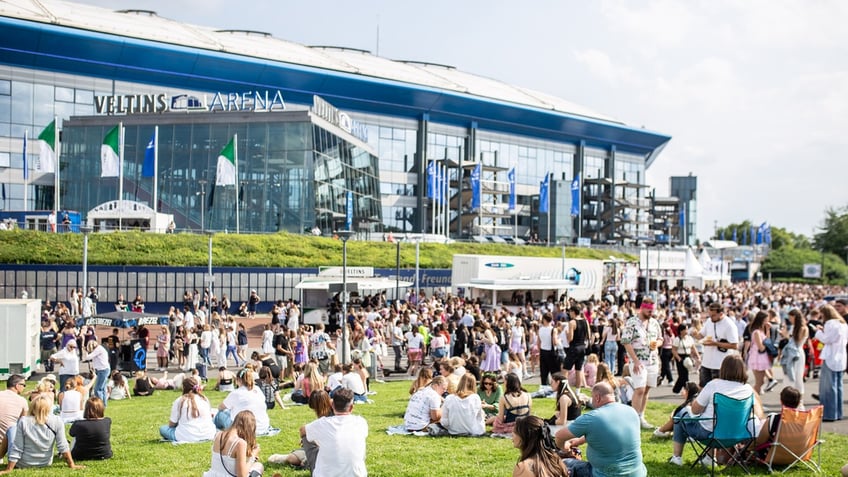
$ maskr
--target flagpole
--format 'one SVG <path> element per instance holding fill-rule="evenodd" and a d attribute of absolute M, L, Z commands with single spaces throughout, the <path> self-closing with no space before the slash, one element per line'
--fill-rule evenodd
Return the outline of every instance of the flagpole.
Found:
<path fill-rule="evenodd" d="M 119 220 L 118 225 L 118 231 L 122 230 L 123 200 L 123 169 L 124 147 L 124 143 L 125 137 L 122 122 L 119 122 L 118 128 L 119 130 L 119 182 L 118 203 L 118 216 Z"/>
<path fill-rule="evenodd" d="M 54 116 L 54 145 L 53 143 L 55 160 L 54 169 L 54 191 L 55 195 L 54 200 L 54 213 L 57 218 L 60 207 L 60 158 L 59 139 L 60 133 L 58 125 L 58 116 Z"/>
<path fill-rule="evenodd" d="M 433 196 L 431 199 L 431 234 L 435 234 L 435 219 L 436 215 L 435 211 L 436 205 L 436 185 L 438 182 L 438 165 L 432 160 L 433 164 L 433 174 L 432 178 L 433 184 Z"/>
<path fill-rule="evenodd" d="M 158 126 L 155 126 L 154 131 L 154 166 L 153 189 L 153 209 L 156 214 L 158 211 Z"/>
<path fill-rule="evenodd" d="M 238 145 L 237 132 L 233 137 L 234 145 L 233 151 L 234 156 L 235 170 L 235 188 L 236 210 L 236 232 L 238 235 L 240 230 L 239 217 L 239 186 L 238 163 Z"/>
<path fill-rule="evenodd" d="M 551 242 L 551 238 L 550 223 L 551 223 L 550 216 L 551 213 L 550 208 L 550 199 L 552 184 L 551 178 L 552 174 L 548 173 L 546 180 L 548 183 L 548 191 L 546 199 L 547 203 L 547 246 L 550 246 Z"/>
<path fill-rule="evenodd" d="M 28 134 L 28 130 L 25 130 L 23 148 L 23 177 L 24 181 L 23 204 L 23 210 L 28 210 L 28 169 L 27 152 Z"/>

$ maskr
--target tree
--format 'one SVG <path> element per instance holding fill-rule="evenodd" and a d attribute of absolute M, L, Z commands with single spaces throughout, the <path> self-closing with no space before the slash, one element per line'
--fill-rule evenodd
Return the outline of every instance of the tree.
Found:
<path fill-rule="evenodd" d="M 836 255 L 844 260 L 848 251 L 848 206 L 840 208 L 828 208 L 825 212 L 826 216 L 820 229 L 821 231 L 814 236 L 814 242 L 815 248 Z"/>

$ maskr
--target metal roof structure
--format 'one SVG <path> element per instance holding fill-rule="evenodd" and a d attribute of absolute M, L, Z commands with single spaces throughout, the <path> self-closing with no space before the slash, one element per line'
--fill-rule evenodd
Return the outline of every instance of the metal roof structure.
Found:
<path fill-rule="evenodd" d="M 217 29 L 169 20 L 147 10 L 112 10 L 60 0 L 0 0 L 0 62 L 16 66 L 203 91 L 238 91 L 248 89 L 279 89 L 285 93 L 287 101 L 309 105 L 315 93 L 339 107 L 353 111 L 435 121 L 466 127 L 473 123 L 482 129 L 561 141 L 583 142 L 589 146 L 617 149 L 645 155 L 648 166 L 671 138 L 667 135 L 636 128 L 561 98 L 461 71 L 449 66 L 411 61 L 396 61 L 349 48 L 323 46 L 312 47 L 276 38 L 265 32 Z"/>

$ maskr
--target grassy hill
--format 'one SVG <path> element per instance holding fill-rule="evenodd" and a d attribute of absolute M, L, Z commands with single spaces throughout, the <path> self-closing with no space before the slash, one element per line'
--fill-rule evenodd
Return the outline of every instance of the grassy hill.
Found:
<path fill-rule="evenodd" d="M 313 267 L 340 264 L 342 252 L 342 242 L 338 239 L 283 233 L 263 235 L 233 234 L 218 233 L 212 236 L 213 248 L 213 260 L 216 266 L 273 267 Z M 136 232 L 90 233 L 88 263 L 94 265 L 117 265 L 204 266 L 208 260 L 208 236 L 197 234 L 156 234 Z M 51 234 L 33 231 L 18 230 L 0 233 L 0 263 L 17 264 L 82 264 L 83 240 L 82 234 Z M 453 254 L 503 255 L 545 257 L 562 257 L 562 247 L 525 246 L 502 244 L 454 243 L 450 244 L 420 243 L 420 268 L 450 268 Z M 392 243 L 352 240 L 348 244 L 348 265 L 393 268 L 396 262 L 396 245 Z M 606 259 L 612 254 L 608 251 L 573 247 L 566 250 L 567 257 L 575 258 Z M 415 244 L 404 241 L 401 245 L 401 265 L 408 267 L 415 262 Z M 621 259 L 635 259 L 629 255 L 611 253 Z"/>

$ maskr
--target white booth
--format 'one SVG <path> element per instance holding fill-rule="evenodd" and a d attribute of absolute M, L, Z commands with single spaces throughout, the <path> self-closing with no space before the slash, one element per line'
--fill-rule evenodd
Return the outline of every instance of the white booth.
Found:
<path fill-rule="evenodd" d="M 173 215 L 156 212 L 144 203 L 127 200 L 113 200 L 99 205 L 89 211 L 86 215 L 86 224 L 95 231 L 126 230 L 139 230 L 160 233 L 166 233 L 169 225 L 173 220 Z"/>
<path fill-rule="evenodd" d="M 36 299 L 0 299 L 0 334 L 3 340 L 3 345 L 0 349 L 0 380 L 4 380 L 13 374 L 21 374 L 28 378 L 35 370 L 40 358 L 40 348 L 39 344 L 41 301 Z"/>

